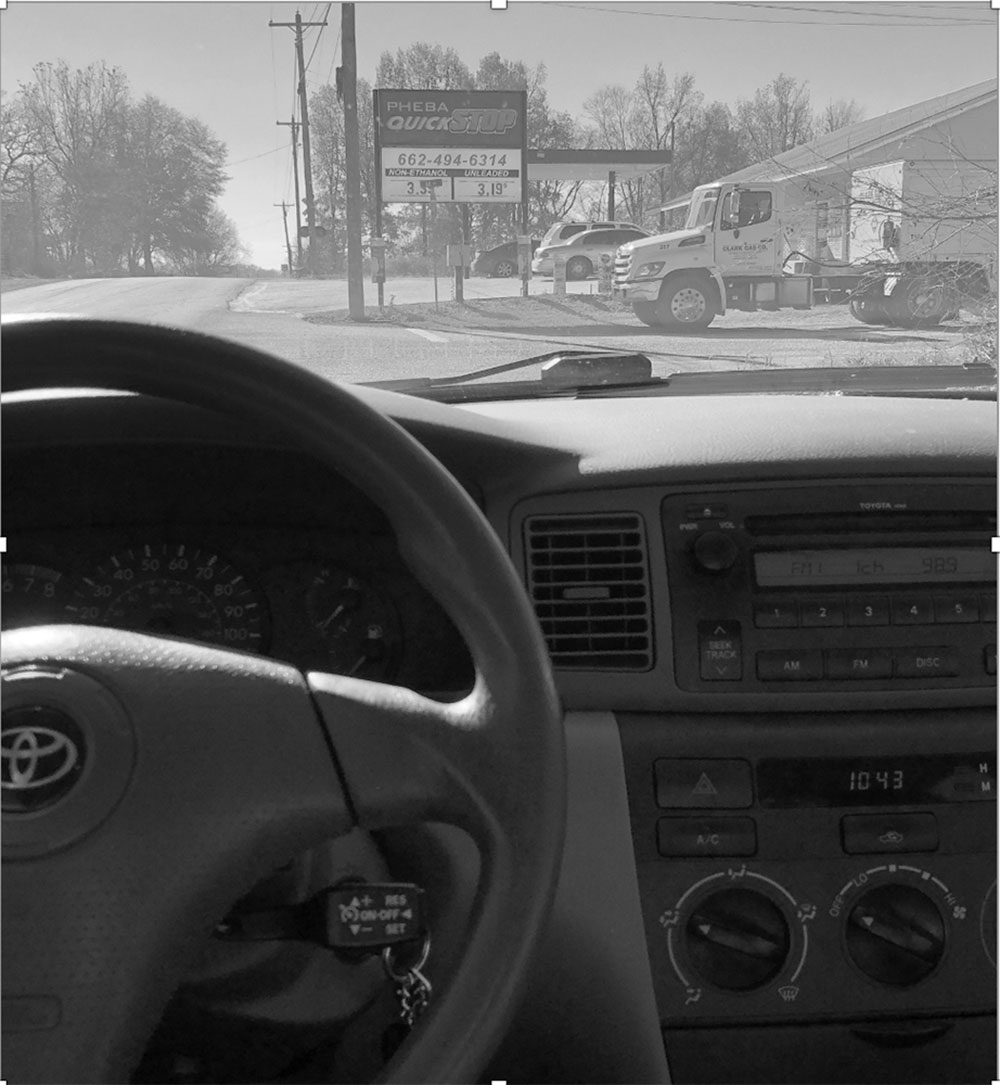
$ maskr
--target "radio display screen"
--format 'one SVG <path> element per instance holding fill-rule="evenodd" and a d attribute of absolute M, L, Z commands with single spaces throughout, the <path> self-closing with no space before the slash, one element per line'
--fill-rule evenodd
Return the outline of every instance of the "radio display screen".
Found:
<path fill-rule="evenodd" d="M 877 585 L 993 581 L 996 576 L 996 556 L 986 546 L 979 548 L 909 547 L 856 549 L 801 550 L 756 552 L 754 562 L 757 584 L 762 587 L 842 585 Z"/>
<path fill-rule="evenodd" d="M 757 766 L 758 797 L 762 807 L 768 808 L 906 805 L 992 800 L 996 798 L 995 759 L 991 753 L 957 758 L 953 756 L 904 756 L 892 758 L 834 758 L 764 759 Z"/>

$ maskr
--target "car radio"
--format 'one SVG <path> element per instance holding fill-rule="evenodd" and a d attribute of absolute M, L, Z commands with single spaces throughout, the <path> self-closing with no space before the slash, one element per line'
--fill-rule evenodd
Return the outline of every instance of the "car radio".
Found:
<path fill-rule="evenodd" d="M 678 686 L 689 691 L 874 690 L 972 688 L 996 684 L 996 559 L 990 549 L 997 522 L 994 485 L 966 480 L 908 483 L 892 480 L 800 486 L 791 483 L 762 490 L 749 487 L 673 494 L 662 501 Z"/>

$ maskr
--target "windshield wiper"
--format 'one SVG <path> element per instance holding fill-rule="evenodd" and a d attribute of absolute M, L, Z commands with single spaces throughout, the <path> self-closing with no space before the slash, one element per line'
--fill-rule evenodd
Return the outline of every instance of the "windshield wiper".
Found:
<path fill-rule="evenodd" d="M 663 384 L 669 381 L 669 377 L 652 377 L 652 362 L 646 355 L 635 352 L 576 350 L 559 350 L 491 367 L 450 376 L 414 378 L 366 383 L 364 386 L 406 393 L 422 394 L 434 389 L 449 388 L 537 365 L 541 368 L 540 381 L 530 383 L 533 389 L 544 394 L 548 390 L 576 391 L 582 388 L 633 385 Z M 490 384 L 490 389 L 507 388 L 507 383 Z M 513 382 L 510 388 L 523 388 L 524 382 Z"/>
<path fill-rule="evenodd" d="M 650 358 L 638 353 L 569 350 L 554 352 L 456 376 L 379 382 L 368 386 L 408 393 L 443 402 L 465 402 L 552 397 L 573 398 L 646 396 L 747 395 L 832 395 L 995 400 L 997 396 L 997 370 L 986 362 L 950 365 L 852 366 L 840 368 L 808 367 L 673 372 L 663 377 L 652 377 Z M 529 380 L 470 382 L 534 365 L 542 365 L 541 378 Z"/>

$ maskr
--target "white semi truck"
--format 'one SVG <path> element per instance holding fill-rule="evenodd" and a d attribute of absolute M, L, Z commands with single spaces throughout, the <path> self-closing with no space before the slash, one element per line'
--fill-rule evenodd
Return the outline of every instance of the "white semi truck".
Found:
<path fill-rule="evenodd" d="M 863 322 L 927 327 L 956 314 L 962 304 L 995 296 L 996 252 L 995 169 L 992 188 L 978 165 L 957 180 L 954 167 L 947 178 L 899 161 L 852 174 L 848 196 L 814 184 L 809 191 L 796 178 L 789 182 L 703 185 L 693 191 L 684 228 L 625 244 L 615 254 L 614 290 L 646 325 L 672 330 L 701 329 L 728 310 L 808 309 L 818 300 L 847 300 L 853 315 Z"/>

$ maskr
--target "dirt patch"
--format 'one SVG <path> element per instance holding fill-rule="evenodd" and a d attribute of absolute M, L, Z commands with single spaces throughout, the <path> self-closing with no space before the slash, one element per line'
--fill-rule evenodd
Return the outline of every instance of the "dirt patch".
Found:
<path fill-rule="evenodd" d="M 457 331 L 476 330 L 492 331 L 527 330 L 548 330 L 557 325 L 577 330 L 588 330 L 594 326 L 614 324 L 631 330 L 641 326 L 629 307 L 614 299 L 593 295 L 568 295 L 557 299 L 551 296 L 519 297 L 440 302 L 437 307 L 432 303 L 390 305 L 381 310 L 376 307 L 366 307 L 366 320 L 373 323 L 386 323 L 402 326 L 418 324 L 432 328 Z M 303 315 L 303 319 L 316 324 L 334 324 L 349 321 L 349 315 L 344 309 Z"/>

